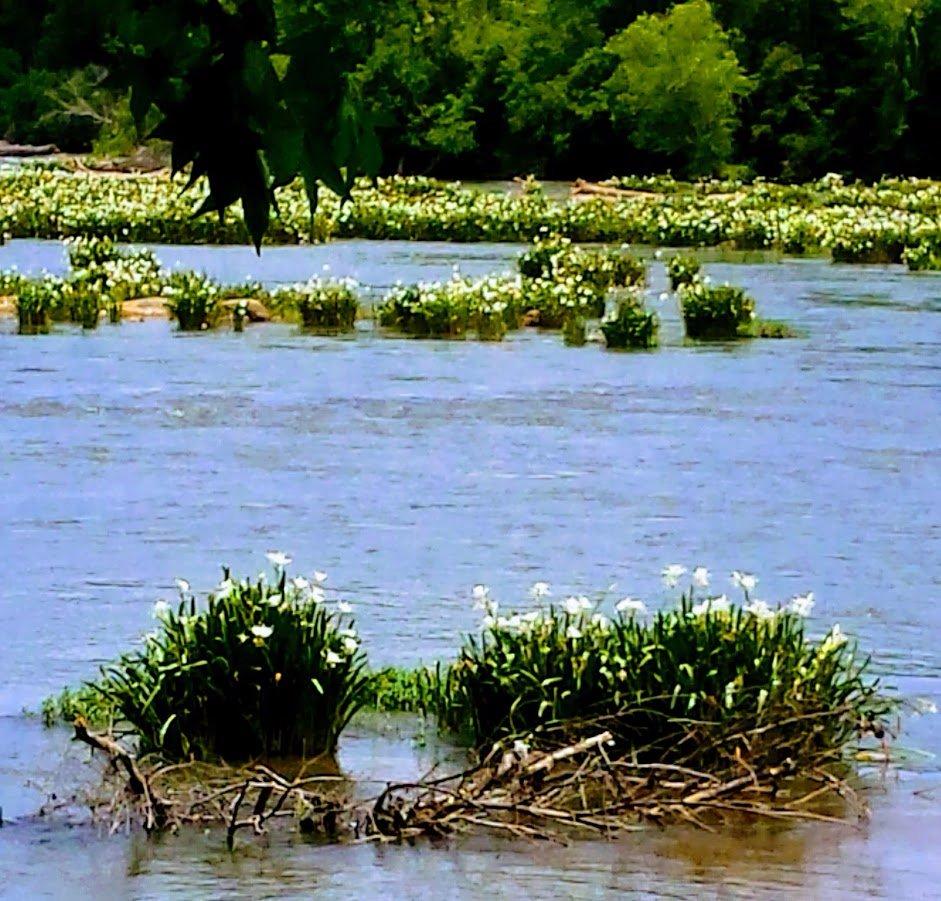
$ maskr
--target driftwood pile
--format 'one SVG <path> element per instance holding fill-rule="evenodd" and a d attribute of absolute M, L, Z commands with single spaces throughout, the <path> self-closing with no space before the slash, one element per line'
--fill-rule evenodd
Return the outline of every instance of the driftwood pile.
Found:
<path fill-rule="evenodd" d="M 824 767 L 796 774 L 786 765 L 759 773 L 737 758 L 722 773 L 706 773 L 676 764 L 641 762 L 613 755 L 612 735 L 605 730 L 576 743 L 535 751 L 519 740 L 511 747 L 498 746 L 477 764 L 460 773 L 404 783 L 389 783 L 374 797 L 355 796 L 353 782 L 341 775 L 299 772 L 291 779 L 260 763 L 245 769 L 190 763 L 148 767 L 110 737 L 91 733 L 83 722 L 76 721 L 74 738 L 107 755 L 108 770 L 100 799 L 90 805 L 96 818 L 114 831 L 137 826 L 149 831 L 176 830 L 187 825 L 224 826 L 230 848 L 241 829 L 261 836 L 278 821 L 288 820 L 296 829 L 334 841 L 385 842 L 446 837 L 472 830 L 492 830 L 519 837 L 564 841 L 579 834 L 610 837 L 652 823 L 687 822 L 711 831 L 729 821 L 751 818 L 856 822 L 868 815 L 864 804 L 846 782 Z"/>

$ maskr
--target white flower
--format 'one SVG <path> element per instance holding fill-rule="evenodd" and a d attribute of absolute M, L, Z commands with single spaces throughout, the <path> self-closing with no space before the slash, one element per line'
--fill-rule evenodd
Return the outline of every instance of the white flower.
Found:
<path fill-rule="evenodd" d="M 643 615 L 647 613 L 647 609 L 644 602 L 630 597 L 625 597 L 617 603 L 615 608 L 617 612 Z"/>
<path fill-rule="evenodd" d="M 687 572 L 686 568 L 677 564 L 670 564 L 661 571 L 662 578 L 665 585 L 670 588 L 673 588 L 677 585 L 679 578 Z"/>
<path fill-rule="evenodd" d="M 841 629 L 840 625 L 836 622 L 833 626 L 830 632 L 826 637 L 824 641 L 824 645 L 828 650 L 838 648 L 847 642 L 847 636 Z"/>
<path fill-rule="evenodd" d="M 232 593 L 235 587 L 233 581 L 230 579 L 225 579 L 217 585 L 215 592 L 218 597 L 225 597 Z"/>
<path fill-rule="evenodd" d="M 184 579 L 177 578 L 175 581 L 176 586 L 179 592 L 182 594 L 190 592 L 191 587 L 189 582 Z"/>
<path fill-rule="evenodd" d="M 273 632 L 273 628 L 266 625 L 253 625 L 250 631 L 256 638 L 265 639 L 271 636 Z"/>
<path fill-rule="evenodd" d="M 278 607 L 282 601 L 282 596 L 280 593 L 276 593 L 269 596 L 266 600 L 266 604 L 272 607 Z"/>
<path fill-rule="evenodd" d="M 606 630 L 610 625 L 609 621 L 605 615 L 599 612 L 593 614 L 591 620 L 592 624 L 602 630 Z"/>
<path fill-rule="evenodd" d="M 490 591 L 489 586 L 478 584 L 473 587 L 472 592 L 472 596 L 475 601 L 479 603 L 488 597 Z"/>
<path fill-rule="evenodd" d="M 757 579 L 754 575 L 735 570 L 731 574 L 731 579 L 732 583 L 746 592 L 754 591 L 757 584 Z"/>
<path fill-rule="evenodd" d="M 583 594 L 578 596 L 570 596 L 566 598 L 562 605 L 565 612 L 570 615 L 576 615 L 584 611 L 590 610 L 593 606 L 590 600 Z"/>
<path fill-rule="evenodd" d="M 342 641 L 343 650 L 347 655 L 351 655 L 355 653 L 359 646 L 358 642 L 353 637 L 345 637 Z"/>
<path fill-rule="evenodd" d="M 566 634 L 567 638 L 572 639 L 577 639 L 581 638 L 582 633 L 575 625 L 571 625 L 566 629 Z"/>
<path fill-rule="evenodd" d="M 708 587 L 710 580 L 710 574 L 707 568 L 699 566 L 693 570 L 692 577 L 694 585 L 700 588 L 704 588 Z"/>
<path fill-rule="evenodd" d="M 159 600 L 154 604 L 153 611 L 153 617 L 158 620 L 161 620 L 169 614 L 171 609 L 170 605 L 165 600 Z"/>
<path fill-rule="evenodd" d="M 317 604 L 323 603 L 325 600 L 325 593 L 319 586 L 315 585 L 310 587 L 308 596 L 311 601 Z"/>
<path fill-rule="evenodd" d="M 813 591 L 806 594 L 796 596 L 791 600 L 790 607 L 791 611 L 803 617 L 808 617 L 813 609 L 815 603 Z"/>
<path fill-rule="evenodd" d="M 352 606 L 348 603 L 342 600 L 337 602 L 337 612 L 341 614 L 348 614 L 352 612 Z"/>
<path fill-rule="evenodd" d="M 530 597 L 534 599 L 539 599 L 547 597 L 551 594 L 549 583 L 542 581 L 537 581 L 530 587 Z"/>
<path fill-rule="evenodd" d="M 277 569 L 283 569 L 292 562 L 292 558 L 279 551 L 271 551 L 266 554 L 266 557 L 271 564 Z"/>
<path fill-rule="evenodd" d="M 756 599 L 744 607 L 745 611 L 760 620 L 766 620 L 774 618 L 775 612 L 765 601 Z"/>
<path fill-rule="evenodd" d="M 326 581 L 327 577 L 327 573 L 323 571 L 314 571 L 313 575 L 314 579 L 317 583 L 322 583 Z"/>
<path fill-rule="evenodd" d="M 344 662 L 344 658 L 332 650 L 328 650 L 325 655 L 325 661 L 328 666 L 332 667 Z"/>
<path fill-rule="evenodd" d="M 727 597 L 723 594 L 716 597 L 707 599 L 699 604 L 695 605 L 690 609 L 693 615 L 699 616 L 713 613 L 726 612 L 730 610 L 730 604 Z"/>

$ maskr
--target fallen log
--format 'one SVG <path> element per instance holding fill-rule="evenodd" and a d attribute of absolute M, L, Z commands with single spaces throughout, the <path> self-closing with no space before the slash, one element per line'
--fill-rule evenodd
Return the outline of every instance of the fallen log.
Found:
<path fill-rule="evenodd" d="M 41 156 L 47 156 L 56 154 L 60 151 L 57 146 L 53 144 L 33 145 L 11 143 L 4 140 L 0 140 L 0 157 L 23 158 Z"/>

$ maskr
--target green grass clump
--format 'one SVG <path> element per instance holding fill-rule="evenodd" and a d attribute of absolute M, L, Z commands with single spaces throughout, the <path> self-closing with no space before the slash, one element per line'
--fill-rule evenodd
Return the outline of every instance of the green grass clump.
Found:
<path fill-rule="evenodd" d="M 353 331 L 359 307 L 356 282 L 350 279 L 332 280 L 313 278 L 306 283 L 278 289 L 272 297 L 275 307 L 284 318 L 297 320 L 305 329 L 328 333 L 339 333 Z"/>
<path fill-rule="evenodd" d="M 840 758 L 847 743 L 892 709 L 866 674 L 867 664 L 837 628 L 817 642 L 806 636 L 804 619 L 790 608 L 774 610 L 757 601 L 736 606 L 722 596 L 696 601 L 690 591 L 677 607 L 646 618 L 634 607 L 607 619 L 585 598 L 570 598 L 559 608 L 501 617 L 492 605 L 481 633 L 468 637 L 450 674 L 444 724 L 470 734 L 479 748 L 499 739 L 561 729 L 574 741 L 602 727 L 611 731 L 619 752 L 634 753 L 639 761 L 679 761 L 702 771 L 738 756 L 755 766 L 770 767 L 790 761 L 797 766 Z"/>
<path fill-rule="evenodd" d="M 683 317 L 688 337 L 701 340 L 721 340 L 747 336 L 747 330 L 755 316 L 755 302 L 743 289 L 729 285 L 713 286 L 706 280 L 697 279 L 682 287 L 679 293 Z"/>
<path fill-rule="evenodd" d="M 701 268 L 701 263 L 695 257 L 678 254 L 670 258 L 666 264 L 666 268 L 672 290 L 676 291 L 682 286 L 691 284 L 699 275 Z"/>
<path fill-rule="evenodd" d="M 177 321 L 181 331 L 205 330 L 218 324 L 222 311 L 218 287 L 211 280 L 201 273 L 185 271 L 172 273 L 162 291 L 168 310 Z"/>
<path fill-rule="evenodd" d="M 601 321 L 601 330 L 605 337 L 606 344 L 609 349 L 638 349 L 655 347 L 658 340 L 659 321 L 655 313 L 646 311 L 639 296 L 632 295 L 619 299 L 614 316 Z"/>
<path fill-rule="evenodd" d="M 587 342 L 587 324 L 585 319 L 582 315 L 574 314 L 566 318 L 563 323 L 562 332 L 564 344 L 568 346 L 577 347 L 584 346 Z"/>
<path fill-rule="evenodd" d="M 739 334 L 747 337 L 773 339 L 783 339 L 799 337 L 801 333 L 785 322 L 774 320 L 755 318 L 748 324 L 740 329 Z"/>
<path fill-rule="evenodd" d="M 261 756 L 311 756 L 334 752 L 341 731 L 365 699 L 365 658 L 346 607 L 329 608 L 319 587 L 301 579 L 288 580 L 283 569 L 276 569 L 277 580 L 233 580 L 226 569 L 222 584 L 200 605 L 184 583 L 177 606 L 157 605 L 158 629 L 146 637 L 143 646 L 102 669 L 101 677 L 82 691 L 79 700 L 86 705 L 95 700 L 100 708 L 113 708 L 113 719 L 136 735 L 140 753 L 154 753 L 167 760 L 202 759 L 244 760 Z"/>

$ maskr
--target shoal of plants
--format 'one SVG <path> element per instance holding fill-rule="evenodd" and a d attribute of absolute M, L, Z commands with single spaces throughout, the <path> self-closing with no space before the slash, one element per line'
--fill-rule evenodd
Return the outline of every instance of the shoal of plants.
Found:
<path fill-rule="evenodd" d="M 295 183 L 279 190 L 277 215 L 271 220 L 268 239 L 275 243 L 293 243 L 337 237 L 352 238 L 468 241 L 525 241 L 550 232 L 578 242 L 637 243 L 664 246 L 728 246 L 741 249 L 772 248 L 788 253 L 830 253 L 835 261 L 862 263 L 906 262 L 911 269 L 937 268 L 941 259 L 941 184 L 932 181 L 887 179 L 874 184 L 845 184 L 839 176 L 831 176 L 803 185 L 731 181 L 677 182 L 667 177 L 644 179 L 612 179 L 608 186 L 630 189 L 614 196 L 552 200 L 531 180 L 515 195 L 496 193 L 424 178 L 394 177 L 357 185 L 348 204 L 326 190 L 312 221 L 303 188 Z M 26 165 L 0 174 L 0 234 L 23 238 L 105 237 L 128 242 L 201 243 L 245 242 L 247 236 L 237 210 L 220 219 L 191 215 L 196 199 L 180 191 L 182 183 L 156 176 L 111 178 Z"/>
<path fill-rule="evenodd" d="M 274 576 L 239 579 L 224 570 L 222 582 L 201 602 L 181 580 L 176 604 L 157 603 L 156 629 L 82 688 L 46 702 L 46 720 L 74 719 L 77 735 L 132 767 L 143 785 L 137 803 L 152 805 L 160 787 L 163 822 L 203 822 L 216 816 L 205 809 L 197 817 L 192 785 L 182 797 L 146 780 L 188 766 L 258 766 L 241 795 L 270 783 L 286 798 L 295 790 L 310 808 L 310 781 L 271 776 L 276 760 L 332 755 L 351 716 L 365 708 L 420 711 L 469 746 L 477 762 L 444 793 L 444 779 L 421 786 L 420 798 L 400 795 L 399 815 L 389 815 L 389 789 L 371 808 L 364 834 L 389 837 L 441 833 L 472 823 L 474 806 L 484 805 L 498 821 L 541 823 L 550 809 L 574 826 L 590 814 L 614 829 L 631 818 L 670 819 L 682 808 L 696 818 L 721 813 L 791 811 L 794 798 L 849 791 L 846 781 L 854 749 L 864 735 L 882 736 L 894 703 L 869 673 L 866 659 L 836 626 L 815 637 L 805 625 L 815 603 L 811 593 L 774 606 L 754 598 L 755 577 L 733 572 L 741 601 L 709 589 L 710 575 L 698 566 L 677 605 L 652 612 L 637 599 L 571 596 L 553 604 L 550 586 L 536 582 L 526 609 L 504 612 L 484 585 L 473 590 L 484 617 L 479 630 L 467 635 L 454 661 L 431 668 L 370 671 L 349 603 L 326 591 L 326 574 L 288 577 L 289 558 L 273 552 Z M 240 780 L 228 774 L 228 790 L 231 833 L 237 820 Z M 664 570 L 665 582 L 675 588 L 687 570 L 675 565 Z M 274 788 L 255 811 L 264 811 Z"/>
<path fill-rule="evenodd" d="M 449 281 L 396 287 L 369 311 L 383 333 L 417 338 L 462 339 L 470 334 L 482 341 L 500 341 L 510 332 L 528 326 L 561 331 L 567 344 L 583 345 L 592 337 L 612 349 L 651 348 L 658 344 L 659 316 L 645 307 L 646 265 L 624 247 L 583 247 L 557 235 L 540 235 L 518 260 L 518 275 L 467 279 L 456 273 Z M 309 332 L 337 335 L 354 331 L 357 319 L 366 315 L 354 280 L 315 277 L 304 283 L 279 287 L 269 292 L 257 283 L 221 286 L 197 271 L 164 272 L 151 251 L 124 249 L 109 238 L 71 238 L 67 240 L 70 270 L 66 277 L 25 278 L 15 272 L 0 272 L 0 294 L 14 295 L 21 334 L 46 333 L 56 321 L 70 321 L 92 330 L 106 316 L 112 324 L 121 320 L 126 302 L 150 297 L 162 305 L 183 331 L 210 330 L 227 319 L 238 332 L 262 308 L 264 316 L 297 323 Z M 676 255 L 667 264 L 672 285 L 677 291 L 688 337 L 699 340 L 789 336 L 793 333 L 783 324 L 758 321 L 753 299 L 734 286 L 712 286 L 695 258 Z"/>

